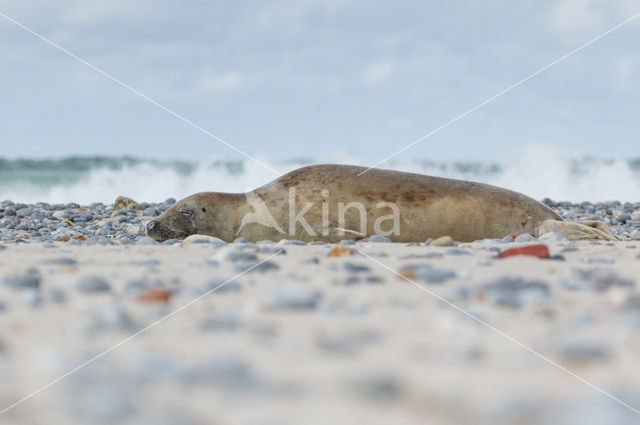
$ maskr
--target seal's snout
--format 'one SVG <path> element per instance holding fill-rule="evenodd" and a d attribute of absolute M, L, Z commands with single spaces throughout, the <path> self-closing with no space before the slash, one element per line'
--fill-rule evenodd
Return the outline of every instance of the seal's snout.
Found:
<path fill-rule="evenodd" d="M 149 235 L 153 232 L 154 228 L 157 226 L 157 222 L 154 220 L 149 220 L 146 224 L 145 226 L 146 234 Z"/>

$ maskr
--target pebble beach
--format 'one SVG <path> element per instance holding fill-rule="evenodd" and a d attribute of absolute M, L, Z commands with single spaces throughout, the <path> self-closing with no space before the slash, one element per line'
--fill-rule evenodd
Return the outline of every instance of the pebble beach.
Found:
<path fill-rule="evenodd" d="M 169 208 L 175 199 L 155 203 L 29 204 L 0 201 L 0 394 L 0 423 L 23 424 L 352 424 L 356 423 L 385 424 L 637 424 L 640 420 L 640 306 L 640 203 L 573 203 L 543 200 L 566 220 L 603 220 L 624 242 L 570 241 L 552 232 L 536 239 L 528 233 L 463 244 L 443 237 L 417 244 L 390 243 L 382 236 L 333 244 L 293 241 L 225 242 L 205 236 L 159 243 L 144 235 L 144 223 Z M 512 249 L 543 245 L 548 255 L 504 255 Z"/>

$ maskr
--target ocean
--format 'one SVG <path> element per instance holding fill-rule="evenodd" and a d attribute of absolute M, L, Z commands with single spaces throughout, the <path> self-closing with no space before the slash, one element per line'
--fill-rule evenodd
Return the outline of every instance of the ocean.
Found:
<path fill-rule="evenodd" d="M 37 202 L 60 203 L 75 202 L 86 205 L 95 202 L 111 203 L 120 195 L 128 196 L 140 202 L 159 202 L 171 197 L 178 199 L 200 191 L 240 192 L 256 188 L 277 177 L 273 172 L 250 160 L 229 161 L 225 160 L 182 161 L 160 160 L 126 157 L 69 157 L 57 159 L 0 159 L 0 200 L 10 199 L 15 202 L 33 203 Z M 611 201 L 640 202 L 640 159 L 608 159 L 588 157 L 572 158 L 534 149 L 513 159 L 500 162 L 449 162 L 420 159 L 410 160 L 391 160 L 380 167 L 385 168 L 488 183 L 518 191 L 537 199 L 550 198 L 555 201 L 590 202 Z M 319 163 L 347 163 L 368 166 L 377 162 L 342 155 L 334 157 L 281 161 L 261 160 L 278 171 L 287 172 L 302 166 Z"/>

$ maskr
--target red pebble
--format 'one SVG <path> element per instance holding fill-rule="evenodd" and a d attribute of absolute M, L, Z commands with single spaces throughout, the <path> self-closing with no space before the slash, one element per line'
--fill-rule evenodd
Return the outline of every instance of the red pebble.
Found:
<path fill-rule="evenodd" d="M 165 289 L 156 288 L 152 288 L 142 293 L 137 297 L 137 301 L 150 303 L 161 302 L 165 302 L 169 300 L 171 296 L 171 292 Z"/>
<path fill-rule="evenodd" d="M 545 259 L 550 258 L 549 251 L 547 245 L 541 244 L 536 245 L 531 245 L 520 247 L 506 249 L 499 254 L 498 258 L 504 258 L 508 257 L 521 255 L 532 256 Z"/>

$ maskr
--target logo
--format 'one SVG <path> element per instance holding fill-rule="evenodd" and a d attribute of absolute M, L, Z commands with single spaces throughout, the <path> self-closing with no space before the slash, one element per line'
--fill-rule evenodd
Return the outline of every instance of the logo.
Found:
<path fill-rule="evenodd" d="M 296 231 L 299 227 L 311 237 L 318 237 L 318 232 L 323 236 L 337 235 L 342 236 L 349 234 L 364 237 L 368 236 L 367 209 L 361 202 L 355 201 L 346 203 L 342 202 L 337 202 L 337 222 L 330 220 L 330 192 L 326 189 L 321 191 L 322 199 L 320 207 L 321 213 L 321 229 L 315 229 L 310 225 L 305 216 L 311 209 L 315 207 L 317 203 L 304 200 L 297 202 L 295 187 L 290 187 L 288 199 L 288 229 L 283 229 L 280 222 L 275 219 L 264 200 L 258 195 L 253 192 L 245 193 L 246 200 L 253 210 L 243 216 L 237 235 L 249 224 L 256 224 L 273 229 L 280 234 L 287 235 L 292 238 L 296 236 Z M 391 202 L 378 202 L 374 214 L 373 233 L 385 236 L 400 235 L 400 211 L 397 205 Z M 353 211 L 357 214 L 358 220 L 353 220 Z M 347 220 L 348 214 L 351 220 Z M 350 224 L 351 228 L 346 225 Z"/>

